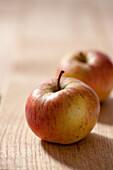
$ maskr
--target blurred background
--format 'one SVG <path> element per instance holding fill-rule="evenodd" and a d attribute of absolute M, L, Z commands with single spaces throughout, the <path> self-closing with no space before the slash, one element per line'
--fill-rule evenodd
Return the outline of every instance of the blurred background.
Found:
<path fill-rule="evenodd" d="M 23 80 L 31 79 L 31 77 L 38 77 L 39 82 L 44 81 L 55 75 L 57 64 L 62 56 L 69 52 L 79 50 L 90 49 L 90 48 L 102 50 L 112 57 L 113 53 L 113 1 L 111 0 L 71 0 L 67 1 L 63 0 L 51 0 L 47 1 L 35 0 L 0 0 L 0 60 L 1 64 L 0 69 L 0 81 L 3 81 L 4 77 L 11 77 L 6 75 L 10 73 L 14 76 L 13 79 L 15 78 Z M 35 82 L 35 78 L 31 80 Z"/>

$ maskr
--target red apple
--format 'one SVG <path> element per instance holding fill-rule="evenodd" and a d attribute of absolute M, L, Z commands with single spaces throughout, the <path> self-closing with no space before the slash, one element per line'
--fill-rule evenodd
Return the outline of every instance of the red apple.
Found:
<path fill-rule="evenodd" d="M 76 78 L 82 81 L 91 87 L 97 94 L 100 100 L 101 101 L 105 100 L 111 91 L 113 87 L 113 65 L 112 61 L 108 58 L 109 57 L 101 52 L 91 50 L 86 52 L 81 52 L 69 54 L 63 57 L 60 62 L 58 67 L 57 74 L 58 75 L 60 71 L 61 70 L 65 70 L 65 74 L 63 76 L 67 77 L 71 77 Z"/>
<path fill-rule="evenodd" d="M 62 77 L 61 81 L 60 79 L 63 72 L 61 72 L 59 78 L 54 78 L 43 84 L 37 87 L 30 95 L 27 100 L 25 110 L 26 119 L 30 128 L 37 136 L 46 141 L 63 144 L 68 144 L 73 143 L 80 140 L 89 134 L 89 133 L 92 129 L 97 121 L 98 120 L 100 107 L 99 100 L 95 92 L 88 86 L 82 82 L 76 79 L 72 78 Z"/>

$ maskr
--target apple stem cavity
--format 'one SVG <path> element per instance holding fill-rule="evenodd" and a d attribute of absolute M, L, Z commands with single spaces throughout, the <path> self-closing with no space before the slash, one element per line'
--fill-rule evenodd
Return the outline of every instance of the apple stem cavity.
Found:
<path fill-rule="evenodd" d="M 86 56 L 81 52 L 80 51 L 78 60 L 84 63 L 86 63 Z"/>
<path fill-rule="evenodd" d="M 60 82 L 61 77 L 64 72 L 62 69 L 61 71 L 58 78 L 58 91 L 62 90 L 61 89 Z"/>

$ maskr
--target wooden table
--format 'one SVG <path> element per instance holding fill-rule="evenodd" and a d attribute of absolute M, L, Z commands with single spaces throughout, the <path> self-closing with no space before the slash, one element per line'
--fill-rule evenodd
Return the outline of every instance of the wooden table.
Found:
<path fill-rule="evenodd" d="M 42 141 L 32 133 L 27 124 L 25 119 L 24 108 L 25 102 L 29 94 L 35 87 L 53 77 L 54 77 L 59 59 L 65 54 L 72 51 L 83 49 L 81 50 L 93 48 L 101 50 L 109 55 L 113 60 L 113 0 L 99 0 L 92 1 L 88 0 L 74 1 L 52 1 L 20 0 L 15 1 L 13 0 L 1 0 L 0 3 L 0 105 L 0 169 L 4 170 L 8 169 L 13 170 L 33 170 L 37 169 L 46 170 L 65 170 L 69 169 L 86 170 L 113 170 L 113 90 L 106 102 L 101 105 L 101 111 L 99 120 L 92 132 L 83 140 L 77 143 L 70 145 L 61 145 L 53 144 Z"/>

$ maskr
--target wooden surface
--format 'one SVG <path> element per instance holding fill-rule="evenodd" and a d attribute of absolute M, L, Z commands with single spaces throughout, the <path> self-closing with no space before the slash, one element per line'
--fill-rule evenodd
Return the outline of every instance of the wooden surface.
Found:
<path fill-rule="evenodd" d="M 113 91 L 108 99 L 101 106 L 101 111 L 99 120 L 92 132 L 83 140 L 72 145 L 61 145 L 53 144 L 42 141 L 31 132 L 25 120 L 24 109 L 25 102 L 30 92 L 38 85 L 53 77 L 55 73 L 59 59 L 65 54 L 71 51 L 82 49 L 88 49 L 92 48 L 101 50 L 107 53 L 113 60 L 113 1 L 108 0 L 92 1 L 88 0 L 72 1 L 49 1 L 23 0 L 25 1 L 19 0 L 16 1 L 12 0 L 0 0 L 0 170 L 8 169 L 13 170 L 19 169 L 26 170 L 33 170 L 37 169 L 42 170 L 65 170 L 69 169 L 82 170 L 113 170 Z"/>

